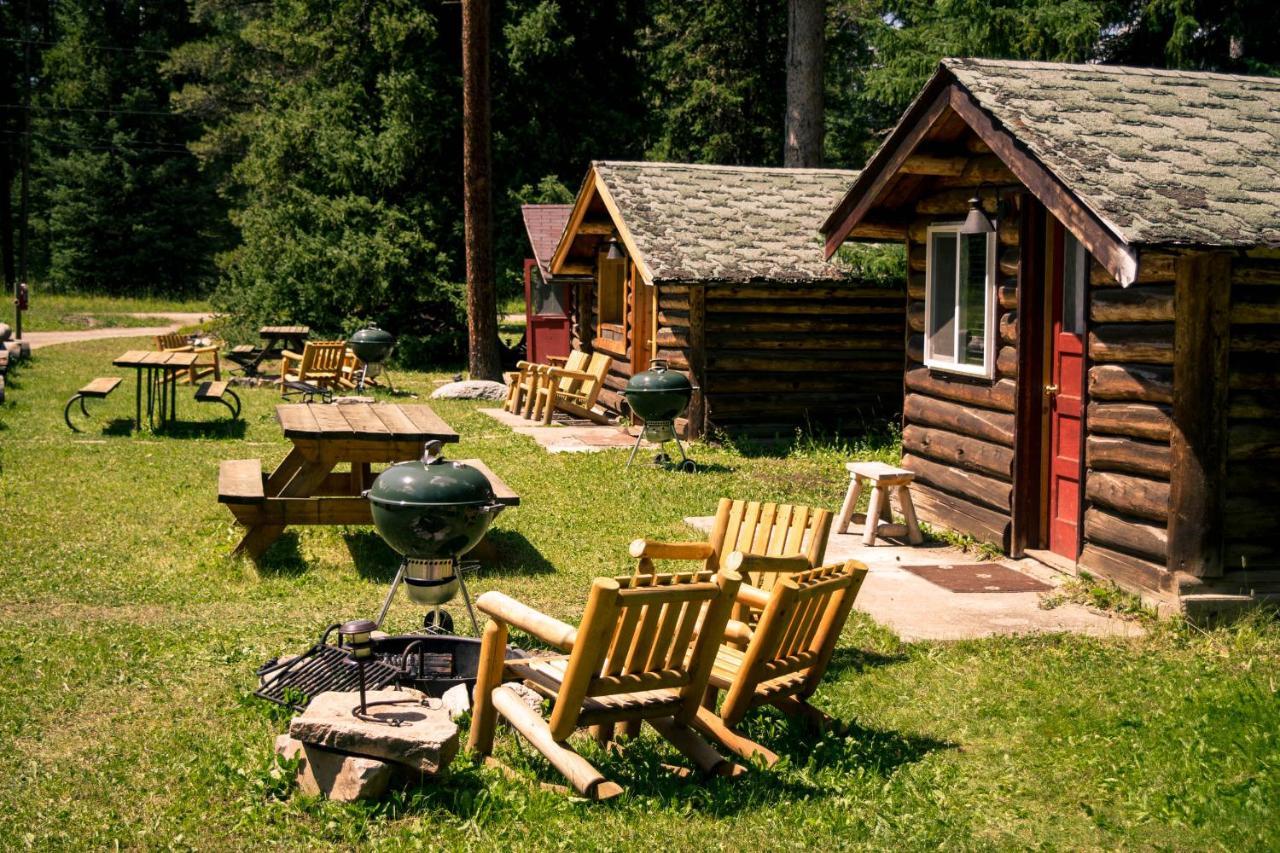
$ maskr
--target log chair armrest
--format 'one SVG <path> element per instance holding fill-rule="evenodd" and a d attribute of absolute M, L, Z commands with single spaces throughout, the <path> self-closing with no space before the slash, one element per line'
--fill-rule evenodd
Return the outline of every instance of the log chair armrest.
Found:
<path fill-rule="evenodd" d="M 558 367 L 548 367 L 547 374 L 552 378 L 568 378 L 586 381 L 593 381 L 597 379 L 595 374 L 582 371 L 572 371 Z"/>
<path fill-rule="evenodd" d="M 562 367 L 567 363 L 568 358 L 564 356 L 548 356 L 548 363 L 553 366 Z"/>
<path fill-rule="evenodd" d="M 739 588 L 736 598 L 737 603 L 744 604 L 754 609 L 762 610 L 767 606 L 770 596 L 769 594 L 753 586 L 743 583 Z"/>
<path fill-rule="evenodd" d="M 755 633 L 750 626 L 740 621 L 730 618 L 726 624 L 724 635 L 725 640 L 735 642 L 746 644 L 750 643 Z"/>
<path fill-rule="evenodd" d="M 286 359 L 298 361 L 302 360 L 303 355 L 289 350 L 282 350 L 280 354 L 282 359 Z"/>
<path fill-rule="evenodd" d="M 641 538 L 633 541 L 629 547 L 630 556 L 637 559 L 645 558 L 667 560 L 707 560 L 715 555 L 714 548 L 707 542 L 668 542 Z"/>
<path fill-rule="evenodd" d="M 163 351 L 171 353 L 184 352 L 198 352 L 201 350 L 197 350 L 191 345 L 184 345 L 184 346 L 164 348 Z"/>
<path fill-rule="evenodd" d="M 743 553 L 739 551 L 733 551 L 725 561 L 725 567 L 744 575 L 759 573 L 791 574 L 809 570 L 813 568 L 807 557 L 800 554 L 781 556 L 767 556 Z"/>
<path fill-rule="evenodd" d="M 538 367 L 537 363 L 530 362 L 526 360 L 519 360 L 516 365 L 517 370 L 522 372 L 528 369 Z"/>
<path fill-rule="evenodd" d="M 187 350 L 200 354 L 211 352 L 217 354 L 221 349 L 215 345 L 208 345 L 210 346 L 192 347 L 188 347 Z"/>
<path fill-rule="evenodd" d="M 565 652 L 571 652 L 576 639 L 577 629 L 559 620 L 542 613 L 502 593 L 495 591 L 489 591 L 480 596 L 476 601 L 476 607 L 493 618 L 515 627 L 548 644 Z"/>

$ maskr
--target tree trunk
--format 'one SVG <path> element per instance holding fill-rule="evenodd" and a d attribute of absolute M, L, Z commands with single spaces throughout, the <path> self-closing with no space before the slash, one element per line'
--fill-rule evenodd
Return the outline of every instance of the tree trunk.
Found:
<path fill-rule="evenodd" d="M 492 240 L 489 50 L 489 0 L 462 0 L 462 37 L 464 150 L 463 155 L 465 248 L 467 286 L 468 346 L 468 365 L 471 378 L 497 380 L 501 377 L 498 349 L 496 292 Z"/>
<path fill-rule="evenodd" d="M 825 16 L 824 0 L 788 0 L 788 26 L 784 166 L 789 167 L 818 167 L 822 162 L 824 135 L 823 69 Z"/>

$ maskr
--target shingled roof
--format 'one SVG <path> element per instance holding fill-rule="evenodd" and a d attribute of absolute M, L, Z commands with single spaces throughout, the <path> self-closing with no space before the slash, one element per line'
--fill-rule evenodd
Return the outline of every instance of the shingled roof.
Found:
<path fill-rule="evenodd" d="M 572 204 L 527 204 L 521 206 L 522 217 L 533 256 L 543 275 L 548 277 L 550 260 L 568 221 L 573 208 Z"/>
<path fill-rule="evenodd" d="M 1212 73 L 1109 66 L 945 58 L 942 64 L 975 100 L 1127 244 L 1185 244 L 1227 247 L 1280 244 L 1280 79 Z"/>
<path fill-rule="evenodd" d="M 835 281 L 845 277 L 839 266 L 824 260 L 819 228 L 825 216 L 856 179 L 858 173 L 850 170 L 758 168 L 670 163 L 598 161 L 592 167 L 603 182 L 654 281 L 727 281 L 774 280 L 802 282 Z"/>

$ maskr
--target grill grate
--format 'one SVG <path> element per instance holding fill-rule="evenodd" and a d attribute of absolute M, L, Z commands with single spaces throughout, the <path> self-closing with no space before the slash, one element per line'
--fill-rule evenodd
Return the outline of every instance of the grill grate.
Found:
<path fill-rule="evenodd" d="M 269 661 L 256 671 L 261 685 L 253 695 L 297 711 L 303 710 L 312 698 L 322 692 L 335 691 L 352 691 L 358 689 L 359 677 L 358 667 L 345 651 L 325 642 L 331 632 L 339 626 L 335 625 L 329 628 L 319 642 L 301 655 L 283 663 Z M 366 689 L 375 690 L 394 684 L 402 677 L 402 672 L 392 665 L 376 659 L 367 662 L 365 668 Z"/>

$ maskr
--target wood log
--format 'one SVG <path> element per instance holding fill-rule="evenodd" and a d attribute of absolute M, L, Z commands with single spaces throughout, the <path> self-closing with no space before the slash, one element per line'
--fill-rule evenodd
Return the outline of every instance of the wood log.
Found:
<path fill-rule="evenodd" d="M 1161 403 L 1171 403 L 1173 395 L 1173 371 L 1171 367 L 1161 366 L 1122 364 L 1105 364 L 1092 367 L 1088 374 L 1088 392 L 1091 399 Z"/>
<path fill-rule="evenodd" d="M 1012 484 L 991 477 L 933 461 L 925 457 L 904 453 L 901 466 L 916 473 L 916 481 L 947 492 L 962 496 L 967 500 L 1005 513 L 1009 513 L 1012 497 Z"/>
<path fill-rule="evenodd" d="M 799 287 L 793 284 L 780 284 L 772 286 L 761 286 L 740 284 L 711 285 L 706 294 L 708 306 L 730 311 L 739 309 L 728 303 L 739 302 L 753 303 L 769 299 L 807 300 L 817 303 L 827 304 L 834 301 L 859 302 L 865 300 L 878 300 L 900 298 L 903 293 L 902 287 L 859 286 L 842 284 L 805 285 Z M 687 301 L 689 292 L 686 287 L 681 293 Z"/>
<path fill-rule="evenodd" d="M 924 338 L 922 334 L 913 334 L 908 337 L 907 344 L 906 353 L 908 361 L 917 364 L 922 364 L 924 360 Z"/>
<path fill-rule="evenodd" d="M 815 314 L 807 315 L 787 315 L 779 317 L 757 314 L 733 314 L 717 313 L 708 317 L 705 327 L 709 334 L 727 334 L 731 336 L 739 332 L 808 334 L 816 332 L 862 337 L 873 336 L 885 338 L 901 338 L 905 330 L 905 312 L 899 312 L 899 316 L 859 316 L 827 317 Z M 668 326 L 677 334 L 687 334 L 688 327 L 683 324 Z"/>
<path fill-rule="evenodd" d="M 997 357 L 996 365 L 997 371 L 1001 376 L 1011 378 L 1016 378 L 1017 374 L 1018 361 L 1016 347 L 1007 345 L 1000 348 Z"/>
<path fill-rule="evenodd" d="M 1016 246 L 1020 245 L 1021 220 L 1019 216 L 1015 215 L 1007 215 L 997 221 L 997 238 L 1000 246 Z"/>
<path fill-rule="evenodd" d="M 1162 481 L 1114 472 L 1092 471 L 1086 475 L 1086 497 L 1091 502 L 1124 514 L 1167 523 L 1169 508 L 1170 484 Z"/>
<path fill-rule="evenodd" d="M 874 217 L 868 217 L 861 220 L 849 231 L 849 237 L 873 240 L 900 240 L 906 238 L 908 224 L 906 220 L 899 220 Z"/>
<path fill-rule="evenodd" d="M 1280 415 L 1280 397 L 1275 394 L 1238 392 L 1232 391 L 1229 397 L 1228 415 L 1233 420 L 1256 420 L 1271 419 Z"/>
<path fill-rule="evenodd" d="M 928 457 L 933 460 L 1005 479 L 1012 477 L 1014 455 L 1011 448 L 940 429 L 908 424 L 903 431 L 902 443 L 904 451 Z"/>
<path fill-rule="evenodd" d="M 1098 435 L 1090 435 L 1086 438 L 1086 463 L 1088 468 L 1095 471 L 1109 471 L 1141 475 L 1168 482 L 1171 463 L 1171 451 L 1167 444 L 1142 441 L 1126 437 Z"/>
<path fill-rule="evenodd" d="M 914 332 L 923 332 L 925 327 L 925 303 L 922 301 L 913 301 L 908 303 L 907 308 L 907 314 L 908 328 Z"/>
<path fill-rule="evenodd" d="M 1233 353 L 1230 359 L 1228 379 L 1229 387 L 1232 391 L 1280 391 L 1280 361 L 1273 356 L 1264 354 L 1255 354 Z"/>
<path fill-rule="evenodd" d="M 804 315 L 825 316 L 864 315 L 893 316 L 902 314 L 904 294 L 887 291 L 884 298 L 875 300 L 867 299 L 830 301 L 812 300 L 791 297 L 752 301 L 740 300 L 730 304 L 713 302 L 706 307 L 709 314 L 730 310 L 738 315 Z"/>
<path fill-rule="evenodd" d="M 1013 184 L 1018 183 L 1017 179 L 1000 158 L 992 154 L 964 157 L 964 166 L 958 174 L 950 175 L 941 175 L 937 185 L 943 188 L 969 187 L 975 189 L 984 184 Z"/>
<path fill-rule="evenodd" d="M 1090 298 L 1090 320 L 1095 323 L 1173 322 L 1174 318 L 1174 295 L 1172 286 L 1135 286 L 1127 288 L 1101 288 L 1092 290 Z"/>
<path fill-rule="evenodd" d="M 1255 353 L 1280 354 L 1280 336 L 1275 333 L 1274 329 L 1264 326 L 1247 326 L 1233 328 L 1230 335 L 1230 350 L 1235 353 Z"/>
<path fill-rule="evenodd" d="M 1236 259 L 1234 263 L 1231 276 L 1233 285 L 1267 286 L 1280 285 L 1280 265 L 1274 261 L 1249 259 Z"/>
<path fill-rule="evenodd" d="M 974 134 L 970 134 L 965 137 L 965 146 L 968 151 L 975 154 L 991 154 L 993 149 L 982 139 Z"/>
<path fill-rule="evenodd" d="M 957 176 L 962 175 L 971 158 L 964 156 L 936 156 L 925 154 L 912 154 L 904 160 L 898 171 L 905 174 L 939 176 Z"/>
<path fill-rule="evenodd" d="M 1009 311 L 1017 309 L 1017 290 L 1016 285 L 1007 285 L 999 287 L 998 294 L 998 304 L 1000 308 Z"/>
<path fill-rule="evenodd" d="M 918 272 L 922 273 L 926 272 L 927 257 L 923 237 L 919 243 L 913 241 L 908 253 L 909 270 L 913 272 Z"/>
<path fill-rule="evenodd" d="M 622 793 L 623 789 L 615 783 L 609 781 L 584 759 L 567 747 L 555 741 L 545 721 L 527 706 L 522 699 L 508 688 L 501 687 L 493 691 L 492 701 L 497 710 L 510 722 L 512 726 L 554 766 L 561 772 L 579 794 L 592 800 L 604 800 Z"/>
<path fill-rule="evenodd" d="M 1248 461 L 1252 462 L 1280 459 L 1280 426 L 1274 421 L 1266 423 L 1233 423 L 1228 426 L 1227 458 L 1232 461 Z"/>
<path fill-rule="evenodd" d="M 937 372 L 924 367 L 907 370 L 904 383 L 909 390 L 934 397 L 980 406 L 1005 412 L 1013 412 L 1016 385 L 1012 380 L 1004 379 L 993 382 L 982 380 L 974 382 L 958 376 Z"/>
<path fill-rule="evenodd" d="M 1172 283 L 1174 279 L 1175 255 L 1145 252 L 1140 255 L 1137 276 L 1134 284 L 1163 283 Z M 1090 284 L 1097 286 L 1119 286 L 1119 282 L 1095 259 L 1090 266 Z"/>
<path fill-rule="evenodd" d="M 1086 540 L 1123 551 L 1136 554 L 1144 558 L 1163 563 L 1167 556 L 1167 531 L 1163 526 L 1125 518 L 1097 508 L 1089 508 L 1084 514 L 1084 535 Z"/>
<path fill-rule="evenodd" d="M 1164 566 L 1137 556 L 1125 554 L 1098 544 L 1086 543 L 1077 562 L 1080 567 L 1097 576 L 1111 580 L 1131 590 L 1145 589 L 1154 591 L 1169 590 L 1173 582 L 1173 575 L 1166 570 Z"/>
<path fill-rule="evenodd" d="M 1266 302 L 1258 300 L 1248 301 L 1238 298 L 1242 293 L 1236 289 L 1230 310 L 1230 319 L 1233 324 L 1280 324 L 1280 301 L 1274 301 Z M 1279 289 L 1276 294 L 1280 295 Z"/>
<path fill-rule="evenodd" d="M 913 273 L 908 274 L 908 279 L 906 292 L 909 299 L 923 301 L 926 295 L 926 276 L 922 273 Z"/>
<path fill-rule="evenodd" d="M 1169 407 L 1155 404 L 1133 403 L 1089 402 L 1087 410 L 1087 425 L 1090 433 L 1126 436 L 1164 442 L 1169 441 L 1172 429 L 1172 419 Z"/>
<path fill-rule="evenodd" d="M 961 188 L 940 191 L 920 198 L 915 202 L 915 212 L 919 215 L 965 215 L 970 209 L 970 200 L 975 194 L 975 188 Z M 981 195 L 981 207 L 994 220 L 996 200 L 989 191 Z"/>
<path fill-rule="evenodd" d="M 1017 311 L 1009 311 L 1002 314 L 999 319 L 999 335 L 1002 343 L 1016 346 L 1018 333 L 1017 330 Z"/>
<path fill-rule="evenodd" d="M 1089 355 L 1096 362 L 1133 362 L 1153 364 L 1172 364 L 1174 355 L 1174 324 L 1108 324 L 1098 326 L 1089 332 Z"/>
<path fill-rule="evenodd" d="M 917 481 L 910 486 L 914 506 L 921 521 L 974 537 L 978 541 L 990 543 L 1007 549 L 1010 520 L 1008 514 L 976 504 L 966 499 L 945 493 Z"/>
<path fill-rule="evenodd" d="M 904 419 L 907 424 L 919 424 L 948 430 L 1011 448 L 1014 442 L 1014 415 L 998 412 L 913 393 L 906 396 L 904 403 Z"/>
<path fill-rule="evenodd" d="M 998 267 L 998 271 L 1000 275 L 1017 278 L 1021 256 L 1018 246 L 1009 246 L 999 253 Z"/>

